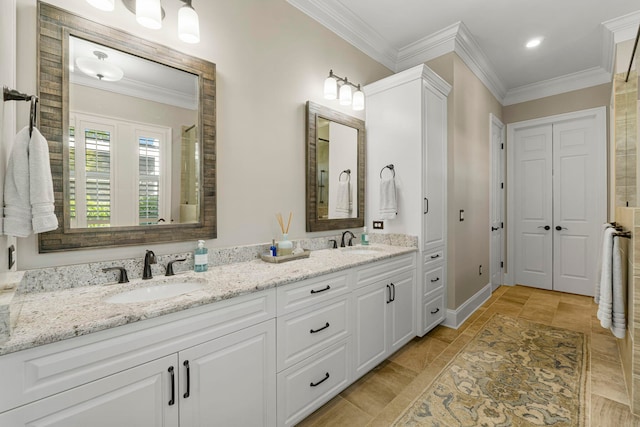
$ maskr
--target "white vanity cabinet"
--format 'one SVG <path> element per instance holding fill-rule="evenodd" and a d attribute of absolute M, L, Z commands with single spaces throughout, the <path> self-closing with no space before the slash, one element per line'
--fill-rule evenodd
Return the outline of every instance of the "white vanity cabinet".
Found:
<path fill-rule="evenodd" d="M 0 357 L 0 369 L 9 379 L 0 383 L 0 426 L 14 426 L 40 425 L 72 427 L 125 425 L 146 426 L 248 425 L 276 426 L 276 410 L 275 290 L 273 289 L 169 315 L 7 355 Z"/>
<path fill-rule="evenodd" d="M 438 253 L 442 268 L 446 271 L 447 228 L 447 97 L 452 87 L 425 65 L 420 65 L 367 85 L 365 91 L 367 98 L 366 124 L 367 138 L 367 224 L 379 219 L 380 197 L 380 181 L 383 176 L 394 172 L 398 197 L 398 210 L 396 218 L 385 221 L 384 233 L 398 233 L 418 236 L 420 253 L 419 258 L 425 260 L 417 266 L 420 288 L 415 302 L 417 313 L 416 319 L 418 336 L 422 336 L 444 319 L 446 296 L 446 274 L 440 274 L 437 282 L 439 288 L 436 293 L 432 282 L 426 282 L 429 257 Z M 395 165 L 393 171 L 382 168 L 391 164 Z M 425 313 L 426 306 L 430 307 L 429 313 Z M 435 317 L 430 313 L 437 310 Z"/>
<path fill-rule="evenodd" d="M 414 255 L 397 258 L 357 270 L 357 280 L 352 297 L 354 324 L 353 338 L 354 346 L 353 364 L 354 380 L 365 374 L 416 336 L 415 318 L 416 272 Z"/>

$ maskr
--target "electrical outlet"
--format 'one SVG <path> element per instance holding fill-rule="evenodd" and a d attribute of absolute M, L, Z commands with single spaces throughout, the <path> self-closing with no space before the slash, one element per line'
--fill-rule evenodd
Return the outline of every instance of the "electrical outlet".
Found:
<path fill-rule="evenodd" d="M 373 229 L 380 230 L 384 229 L 384 222 L 382 221 L 373 221 Z"/>
<path fill-rule="evenodd" d="M 464 210 L 460 210 L 459 213 L 459 221 L 464 221 Z"/>

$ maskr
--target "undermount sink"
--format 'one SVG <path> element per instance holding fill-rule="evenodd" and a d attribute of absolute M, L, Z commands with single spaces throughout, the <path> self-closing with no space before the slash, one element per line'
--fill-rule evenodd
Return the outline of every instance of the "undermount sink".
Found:
<path fill-rule="evenodd" d="M 382 249 L 374 247 L 368 246 L 348 246 L 339 249 L 350 254 L 361 255 L 375 255 L 381 251 Z"/>
<path fill-rule="evenodd" d="M 139 288 L 119 293 L 105 299 L 105 302 L 118 304 L 127 303 L 133 303 L 146 302 L 169 298 L 185 294 L 194 291 L 202 289 L 202 284 L 192 281 L 190 282 L 181 282 L 177 283 L 161 284 Z"/>

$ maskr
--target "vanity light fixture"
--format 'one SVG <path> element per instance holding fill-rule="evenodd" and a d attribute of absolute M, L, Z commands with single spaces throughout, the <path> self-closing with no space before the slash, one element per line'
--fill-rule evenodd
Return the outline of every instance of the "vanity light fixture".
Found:
<path fill-rule="evenodd" d="M 83 73 L 91 77 L 96 78 L 102 81 L 106 81 L 113 82 L 122 79 L 124 74 L 123 70 L 115 65 L 105 61 L 105 59 L 109 56 L 105 53 L 97 50 L 92 53 L 96 56 L 96 58 L 90 57 L 78 57 L 76 60 L 76 64 Z"/>
<path fill-rule="evenodd" d="M 122 0 L 123 5 L 131 12 L 136 15 L 136 21 L 141 25 L 147 28 L 154 29 L 160 29 L 166 13 L 162 7 L 161 0 Z M 178 35 L 181 40 L 188 43 L 197 43 L 200 41 L 199 18 L 192 5 L 192 0 L 178 0 L 184 4 L 179 10 L 178 15 Z M 88 3 L 101 10 L 108 11 L 114 10 L 114 4 L 115 0 L 87 0 Z"/>
<path fill-rule="evenodd" d="M 360 111 L 364 109 L 364 94 L 360 88 L 360 84 L 356 85 L 348 81 L 347 77 L 338 77 L 331 69 L 329 75 L 324 83 L 324 98 L 330 100 L 339 99 L 340 105 L 352 105 L 353 110 Z M 354 93 L 352 88 L 357 89 Z"/>

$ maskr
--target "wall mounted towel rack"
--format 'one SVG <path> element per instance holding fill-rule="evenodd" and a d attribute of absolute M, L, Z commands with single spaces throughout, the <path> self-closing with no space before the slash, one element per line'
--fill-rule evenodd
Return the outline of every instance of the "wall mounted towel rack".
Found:
<path fill-rule="evenodd" d="M 350 169 L 346 169 L 341 172 L 339 176 L 339 180 L 340 182 L 343 174 L 347 174 L 347 181 L 351 180 L 350 179 L 351 170 Z"/>
<path fill-rule="evenodd" d="M 32 136 L 33 129 L 36 124 L 37 116 L 37 104 L 39 100 L 37 96 L 25 94 L 13 89 L 10 89 L 4 85 L 3 90 L 3 101 L 30 101 L 31 103 L 30 113 L 29 130 L 29 135 Z"/>
<path fill-rule="evenodd" d="M 393 174 L 394 179 L 395 177 L 395 169 L 393 164 L 388 164 L 381 169 L 380 174 L 380 178 L 382 178 L 382 174 L 385 169 L 389 169 Z"/>

